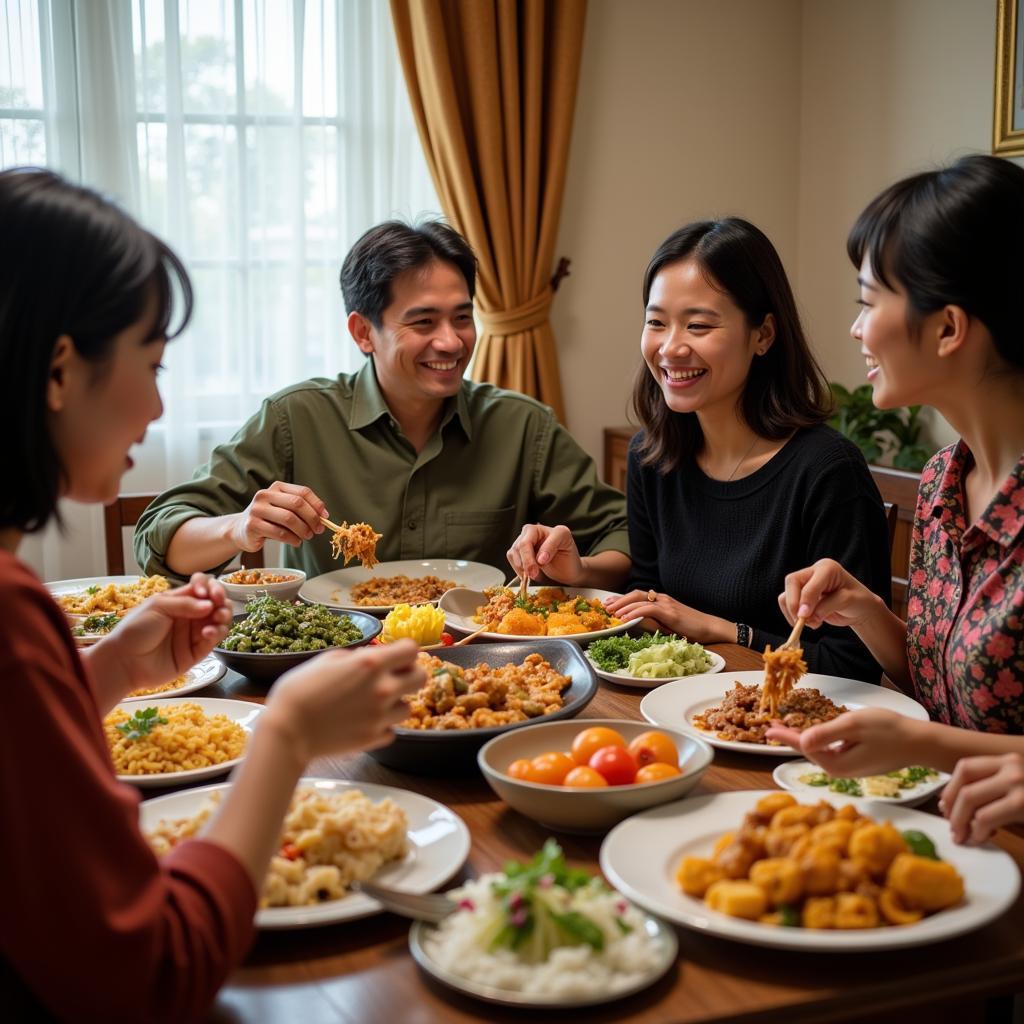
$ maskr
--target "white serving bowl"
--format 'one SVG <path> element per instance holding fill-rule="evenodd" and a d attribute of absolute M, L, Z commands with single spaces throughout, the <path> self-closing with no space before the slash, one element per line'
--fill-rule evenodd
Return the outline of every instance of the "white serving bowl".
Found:
<path fill-rule="evenodd" d="M 602 833 L 623 819 L 642 810 L 679 799 L 695 787 L 713 759 L 713 751 L 706 742 L 677 730 L 657 727 L 672 739 L 679 754 L 681 775 L 656 782 L 594 788 L 577 788 L 539 784 L 513 778 L 505 773 L 514 760 L 532 758 L 546 752 L 569 750 L 575 736 L 586 728 L 604 726 L 616 729 L 629 744 L 636 736 L 652 730 L 650 723 L 612 719 L 576 719 L 567 721 L 544 722 L 500 735 L 486 743 L 478 752 L 478 763 L 491 788 L 515 810 L 547 827 L 565 832 Z"/>
<path fill-rule="evenodd" d="M 266 594 L 283 601 L 293 601 L 297 599 L 299 592 L 306 580 L 306 574 L 301 570 L 283 567 L 270 567 L 254 571 L 269 575 L 287 575 L 294 578 L 282 582 L 246 584 L 232 583 L 227 580 L 234 572 L 219 577 L 219 581 L 224 587 L 229 599 L 243 605 L 251 599 Z"/>

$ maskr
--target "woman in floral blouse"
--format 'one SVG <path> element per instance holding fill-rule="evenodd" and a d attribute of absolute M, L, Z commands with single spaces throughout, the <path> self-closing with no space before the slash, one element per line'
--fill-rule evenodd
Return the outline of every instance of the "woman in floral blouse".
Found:
<path fill-rule="evenodd" d="M 790 575 L 779 601 L 790 622 L 801 616 L 811 628 L 827 623 L 852 627 L 896 685 L 912 693 L 928 710 L 932 721 L 924 724 L 878 709 L 855 712 L 801 734 L 777 727 L 769 735 L 799 748 L 835 775 L 862 775 L 917 762 L 956 771 L 942 803 L 958 841 L 982 841 L 1001 823 L 1024 820 L 1024 295 L 1024 169 L 992 156 L 969 156 L 944 170 L 916 175 L 891 186 L 867 206 L 849 235 L 848 252 L 859 273 L 861 310 L 851 330 L 865 357 L 875 405 L 882 408 L 928 403 L 956 428 L 962 439 L 933 457 L 922 474 L 911 545 L 908 622 L 901 621 L 872 593 L 830 559 Z"/>

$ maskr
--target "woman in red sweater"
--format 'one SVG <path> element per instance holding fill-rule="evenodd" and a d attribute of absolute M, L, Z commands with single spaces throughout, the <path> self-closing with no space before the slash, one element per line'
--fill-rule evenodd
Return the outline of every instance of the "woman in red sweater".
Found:
<path fill-rule="evenodd" d="M 59 497 L 100 504 L 116 497 L 131 449 L 162 411 L 156 380 L 165 343 L 188 322 L 192 293 L 183 265 L 166 246 L 101 197 L 42 170 L 0 172 L 0 427 L 8 442 L 8 470 L 0 501 L 0 802 L 4 839 L 0 846 L 0 875 L 7 883 L 0 923 L 0 1005 L 17 1020 L 47 1014 L 69 1020 L 189 1021 L 203 1015 L 227 973 L 249 948 L 257 896 L 295 785 L 310 758 L 387 743 L 392 725 L 403 717 L 401 697 L 420 683 L 413 643 L 325 653 L 277 682 L 228 796 L 201 838 L 182 844 L 159 863 L 138 829 L 138 793 L 116 781 L 101 725 L 103 715 L 128 691 L 174 678 L 207 654 L 227 633 L 231 610 L 220 584 L 197 573 L 186 586 L 152 598 L 128 616 L 116 632 L 83 654 L 77 650 L 63 616 L 38 579 L 16 554 L 20 539 L 56 516 Z M 175 286 L 184 300 L 184 314 L 170 331 Z"/>

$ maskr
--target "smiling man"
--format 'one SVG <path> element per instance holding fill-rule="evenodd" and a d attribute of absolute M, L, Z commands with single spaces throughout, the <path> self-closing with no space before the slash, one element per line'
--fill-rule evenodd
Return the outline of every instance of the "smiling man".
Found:
<path fill-rule="evenodd" d="M 370 523 L 383 537 L 378 546 L 379 559 L 463 558 L 503 567 L 507 550 L 524 523 L 567 523 L 593 569 L 629 565 L 624 496 L 598 480 L 594 464 L 545 406 L 521 394 L 463 379 L 477 339 L 472 313 L 477 261 L 460 234 L 438 221 L 412 226 L 392 220 L 367 231 L 347 255 L 340 273 L 349 333 L 368 360 L 357 373 L 305 381 L 272 395 L 229 443 L 219 446 L 189 482 L 166 491 L 146 510 L 135 531 L 135 551 L 143 570 L 180 576 L 223 568 L 239 551 L 258 551 L 269 538 L 286 544 L 285 563 L 315 575 L 337 568 L 321 518 Z"/>

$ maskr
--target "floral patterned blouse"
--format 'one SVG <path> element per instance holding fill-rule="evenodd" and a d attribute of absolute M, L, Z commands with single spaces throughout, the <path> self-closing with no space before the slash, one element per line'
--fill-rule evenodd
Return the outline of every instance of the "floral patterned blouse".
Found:
<path fill-rule="evenodd" d="M 1024 454 L 983 514 L 973 524 L 966 525 L 963 477 L 974 461 L 963 440 L 933 456 L 922 473 L 911 546 L 908 610 L 908 657 L 916 694 L 934 720 L 970 729 L 998 733 L 1024 734 Z"/>

